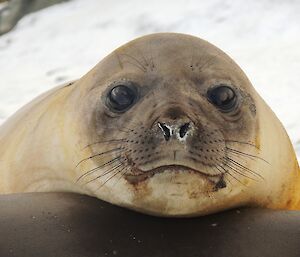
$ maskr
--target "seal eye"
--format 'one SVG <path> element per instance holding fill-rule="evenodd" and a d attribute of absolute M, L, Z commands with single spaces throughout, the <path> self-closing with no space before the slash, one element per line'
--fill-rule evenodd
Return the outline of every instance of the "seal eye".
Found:
<path fill-rule="evenodd" d="M 107 99 L 107 103 L 108 107 L 114 111 L 119 112 L 123 112 L 127 110 L 134 102 L 136 98 L 136 91 L 132 88 L 125 85 L 118 85 L 111 89 L 108 95 Z"/>
<path fill-rule="evenodd" d="M 236 105 L 237 99 L 236 94 L 232 88 L 226 85 L 220 85 L 216 86 L 208 90 L 207 95 L 208 98 L 210 102 L 211 102 L 216 106 L 223 111 L 231 111 Z"/>

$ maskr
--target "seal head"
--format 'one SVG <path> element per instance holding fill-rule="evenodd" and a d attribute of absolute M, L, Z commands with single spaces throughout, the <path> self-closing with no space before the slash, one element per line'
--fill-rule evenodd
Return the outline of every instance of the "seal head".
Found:
<path fill-rule="evenodd" d="M 26 118 L 27 124 L 36 124 L 33 130 L 15 132 L 13 145 L 8 152 L 18 149 L 22 154 L 13 170 L 24 171 L 16 176 L 20 179 L 23 173 L 32 175 L 11 184 L 8 191 L 55 191 L 66 190 L 86 193 L 115 204 L 150 214 L 165 216 L 191 216 L 208 214 L 237 206 L 252 205 L 274 208 L 297 208 L 299 201 L 299 169 L 293 149 L 284 129 L 273 113 L 256 92 L 243 72 L 232 59 L 216 47 L 201 39 L 183 34 L 163 33 L 150 35 L 132 41 L 114 51 L 77 82 L 59 89 L 44 98 L 26 113 L 30 112 L 32 119 Z M 38 154 L 43 157 L 32 160 Z M 34 141 L 35 153 L 31 150 Z M 27 142 L 23 143 L 25 133 Z M 8 170 L 13 168 L 6 164 Z M 28 145 L 31 141 L 30 152 Z"/>
<path fill-rule="evenodd" d="M 80 180 L 90 186 L 97 196 L 107 190 L 107 198 L 111 199 L 116 197 L 119 204 L 145 212 L 160 215 L 191 215 L 208 213 L 238 205 L 250 204 L 255 197 L 256 191 L 265 185 L 270 167 L 269 155 L 264 152 L 265 147 L 261 134 L 262 125 L 259 116 L 271 115 L 260 108 L 261 100 L 240 68 L 223 52 L 205 41 L 190 36 L 177 34 L 154 34 L 133 41 L 118 49 L 101 62 L 94 70 L 95 81 L 89 89 L 87 102 L 92 103 L 83 112 L 89 114 L 85 135 L 89 135 L 87 147 L 90 152 L 87 159 L 81 159 Z M 92 162 L 93 166 L 83 169 L 87 162 Z"/>

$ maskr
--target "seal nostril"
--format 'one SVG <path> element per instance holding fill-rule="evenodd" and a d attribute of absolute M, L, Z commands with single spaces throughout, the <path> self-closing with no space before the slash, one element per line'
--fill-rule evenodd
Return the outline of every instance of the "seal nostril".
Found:
<path fill-rule="evenodd" d="M 189 129 L 190 125 L 190 123 L 185 123 L 184 125 L 180 127 L 179 134 L 182 139 L 186 134 Z"/>
<path fill-rule="evenodd" d="M 163 123 L 158 122 L 158 125 L 159 127 L 163 132 L 164 137 L 167 142 L 169 140 L 171 136 L 171 132 L 170 128 Z"/>

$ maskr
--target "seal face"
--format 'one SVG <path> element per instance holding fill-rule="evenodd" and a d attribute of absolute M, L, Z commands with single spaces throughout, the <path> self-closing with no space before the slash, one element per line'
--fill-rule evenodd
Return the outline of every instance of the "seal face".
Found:
<path fill-rule="evenodd" d="M 187 216 L 202 215 L 242 205 L 255 205 L 282 208 L 297 206 L 299 198 L 295 197 L 299 178 L 298 165 L 288 137 L 276 117 L 259 96 L 241 69 L 222 51 L 205 41 L 188 35 L 169 33 L 149 35 L 135 40 L 114 51 L 77 82 L 61 88 L 34 102 L 5 126 L 4 132 L 23 123 L 29 124 L 24 130 L 13 132 L 9 139 L 3 132 L 1 140 L 6 149 L 3 159 L 10 178 L 16 178 L 4 185 L 8 191 L 56 191 L 66 190 L 86 193 L 116 204 L 150 214 L 166 216 Z M 17 162 L 12 153 L 17 150 L 23 154 Z M 277 138 L 276 147 L 272 138 Z"/>
<path fill-rule="evenodd" d="M 96 194 L 102 190 L 101 184 L 115 184 L 111 181 L 118 180 L 116 187 L 124 182 L 128 191 L 134 192 L 129 196 L 132 202 L 143 210 L 156 213 L 155 209 L 165 208 L 166 212 L 173 210 L 180 213 L 179 208 L 185 213 L 183 202 L 196 212 L 200 204 L 205 205 L 216 192 L 224 191 L 239 195 L 243 187 L 253 181 L 263 179 L 258 170 L 250 168 L 248 162 L 263 162 L 262 158 L 258 157 L 255 135 L 258 124 L 256 116 L 256 106 L 249 90 L 249 82 L 231 59 L 218 49 L 201 40 L 187 36 L 168 34 L 157 36 L 151 36 L 137 40 L 117 50 L 105 60 L 103 66 L 114 66 L 109 75 L 97 78 L 99 84 L 93 88 L 89 102 L 96 103 L 86 134 L 93 135 L 86 147 L 91 150 L 91 156 L 80 161 L 79 167 L 87 162 L 95 162 L 93 167 L 83 171 L 78 180 L 88 186 L 96 182 L 101 188 Z M 231 184 L 237 183 L 243 185 L 232 189 Z M 111 65 L 117 60 L 120 65 Z M 101 179 L 106 175 L 106 181 Z"/>
<path fill-rule="evenodd" d="M 218 126 L 215 121 L 210 121 L 209 118 L 199 114 L 200 110 L 197 107 L 197 100 L 187 96 L 182 102 L 176 103 L 175 97 L 179 99 L 183 97 L 180 88 L 177 92 L 173 92 L 173 95 L 169 102 L 165 97 L 160 97 L 159 94 L 155 94 L 144 104 L 145 116 L 139 120 L 140 122 L 136 124 L 129 124 L 127 131 L 117 144 L 119 152 L 117 160 L 121 162 L 125 166 L 129 166 L 124 174 L 125 178 L 132 183 L 138 183 L 158 173 L 162 173 L 167 170 L 170 172 L 192 172 L 208 178 L 214 185 L 217 190 L 221 184 L 224 188 L 226 184 L 223 180 L 223 175 L 226 171 L 226 166 L 230 160 L 227 152 L 231 150 L 226 145 L 224 130 Z M 137 110 L 130 115 L 138 116 L 135 112 L 140 112 L 139 101 L 143 101 L 137 92 L 141 91 L 123 84 L 113 87 L 106 95 L 106 105 L 111 112 L 124 114 L 135 102 Z M 220 85 L 215 85 L 207 90 L 206 96 L 197 96 L 206 104 L 212 103 L 221 112 L 235 116 L 240 110 L 238 103 L 237 94 L 234 89 L 227 85 Z M 147 113 L 147 108 L 152 111 Z M 135 83 L 136 87 L 142 87 Z M 156 102 L 151 106 L 150 102 Z M 237 123 L 237 118 L 233 121 Z M 162 89 L 153 89 L 161 91 Z M 152 94 L 151 91 L 146 94 Z M 119 115 L 118 119 L 122 119 Z"/>

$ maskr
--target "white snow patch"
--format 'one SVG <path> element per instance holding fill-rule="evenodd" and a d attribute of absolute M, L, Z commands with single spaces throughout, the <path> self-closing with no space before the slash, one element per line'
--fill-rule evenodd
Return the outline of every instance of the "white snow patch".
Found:
<path fill-rule="evenodd" d="M 150 33 L 165 31 L 186 33 L 201 37 L 213 43 L 229 54 L 244 70 L 257 90 L 271 107 L 286 127 L 300 157 L 300 16 L 300 1 L 294 0 L 258 0 L 250 1 L 228 0 L 212 0 L 208 1 L 188 0 L 168 1 L 154 0 L 150 1 L 130 0 L 124 1 L 112 0 L 108 1 L 100 0 L 75 0 L 69 2 L 53 6 L 23 18 L 14 30 L 0 38 L 0 122 L 4 121 L 7 117 L 38 94 L 56 85 L 82 76 L 107 54 L 122 44 L 138 36 Z"/>

